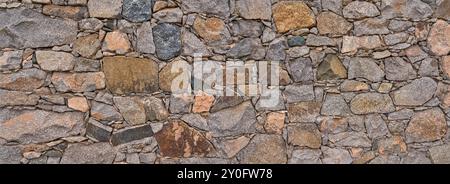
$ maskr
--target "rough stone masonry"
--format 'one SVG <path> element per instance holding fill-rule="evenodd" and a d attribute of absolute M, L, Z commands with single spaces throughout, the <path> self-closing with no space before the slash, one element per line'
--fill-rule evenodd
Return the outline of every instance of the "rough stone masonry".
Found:
<path fill-rule="evenodd" d="M 450 113 L 450 0 L 224 0 L 0 0 L 0 164 L 38 164 L 127 163 L 131 164 L 216 163 L 371 164 L 450 163 L 449 121 Z M 202 54 L 201 60 L 223 64 L 227 61 L 241 60 L 247 62 L 280 61 L 279 74 L 280 103 L 268 108 L 261 106 L 260 96 L 173 95 L 170 86 L 179 73 L 172 73 L 172 65 L 182 64 L 192 69 L 195 54 Z M 268 81 L 240 84 L 241 86 L 259 85 Z"/>

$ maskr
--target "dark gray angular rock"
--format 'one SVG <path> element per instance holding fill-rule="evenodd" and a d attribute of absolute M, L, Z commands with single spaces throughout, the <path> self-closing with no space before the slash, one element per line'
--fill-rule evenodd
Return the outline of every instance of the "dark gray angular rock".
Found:
<path fill-rule="evenodd" d="M 311 59 L 307 58 L 297 58 L 299 59 L 289 61 L 287 67 L 289 73 L 292 77 L 292 79 L 296 82 L 312 81 L 314 80 L 314 76 Z"/>
<path fill-rule="evenodd" d="M 170 98 L 170 104 L 169 109 L 171 113 L 179 114 L 182 113 L 189 113 L 194 100 L 194 97 L 189 95 L 171 95 Z"/>
<path fill-rule="evenodd" d="M 111 134 L 113 130 L 111 127 L 107 126 L 104 125 L 92 119 L 90 119 L 88 123 L 86 125 L 86 135 L 95 139 L 98 141 L 103 142 L 109 142 Z"/>
<path fill-rule="evenodd" d="M 124 18 L 132 22 L 141 22 L 149 20 L 151 17 L 153 0 L 123 0 L 122 14 Z"/>
<path fill-rule="evenodd" d="M 30 48 L 49 47 L 57 45 L 62 45 L 71 43 L 76 39 L 77 33 L 77 22 L 70 20 L 65 20 L 57 18 L 52 18 L 43 15 L 31 9 L 21 8 L 15 8 L 11 9 L 0 9 L 0 34 L 0 48 L 4 48 L 8 47 L 15 48 Z"/>
<path fill-rule="evenodd" d="M 180 27 L 172 24 L 165 23 L 157 25 L 153 29 L 153 34 L 154 42 L 156 49 L 156 53 L 158 58 L 164 60 L 169 60 L 179 55 L 180 55 L 181 51 L 182 44 L 181 43 L 181 31 Z"/>
<path fill-rule="evenodd" d="M 262 35 L 264 26 L 263 25 L 263 24 L 257 21 L 247 20 L 239 20 L 237 21 L 233 21 L 232 24 L 231 28 L 233 35 L 245 37 L 258 37 Z"/>
<path fill-rule="evenodd" d="M 137 126 L 124 129 L 120 130 L 112 134 L 111 141 L 112 145 L 116 146 L 122 144 L 128 143 L 136 140 L 140 140 L 145 138 L 150 137 L 154 134 L 152 130 L 151 125 L 140 125 L 142 126 Z"/>
<path fill-rule="evenodd" d="M 282 38 L 276 39 L 269 44 L 269 48 L 267 52 L 266 59 L 270 61 L 284 61 L 286 57 L 286 51 L 285 51 L 288 47 L 286 39 L 283 36 Z"/>
<path fill-rule="evenodd" d="M 250 58 L 257 59 L 263 59 L 264 55 L 261 57 L 259 53 L 260 49 L 264 49 L 264 47 L 262 47 L 261 42 L 258 38 L 245 38 L 240 41 L 236 44 L 227 52 L 227 56 L 233 58 L 239 58 L 249 56 Z M 265 55 L 265 50 L 264 53 Z"/>
<path fill-rule="evenodd" d="M 300 36 L 296 36 L 288 38 L 287 44 L 288 42 L 289 47 L 302 46 L 306 44 L 306 39 L 304 37 Z"/>

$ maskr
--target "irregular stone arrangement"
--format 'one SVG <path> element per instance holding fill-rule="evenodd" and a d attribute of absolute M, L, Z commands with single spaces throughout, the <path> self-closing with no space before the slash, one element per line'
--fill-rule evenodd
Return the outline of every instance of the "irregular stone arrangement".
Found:
<path fill-rule="evenodd" d="M 409 163 L 450 163 L 449 125 L 450 105 L 450 0 L 370 0 L 364 1 L 336 0 L 72 0 L 0 0 L 0 163 L 44 164 L 95 163 L 296 163 L 352 164 Z M 261 106 L 259 97 L 213 96 L 205 94 L 197 96 L 171 95 L 171 83 L 180 74 L 171 72 L 171 66 L 181 64 L 191 70 L 195 54 L 201 54 L 203 59 L 221 63 L 237 59 L 247 62 L 281 61 L 280 77 L 281 103 L 269 108 Z"/>

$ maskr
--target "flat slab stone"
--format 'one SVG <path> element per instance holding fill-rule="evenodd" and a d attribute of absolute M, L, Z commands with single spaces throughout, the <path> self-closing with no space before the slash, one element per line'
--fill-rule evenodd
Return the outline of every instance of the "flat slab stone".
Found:
<path fill-rule="evenodd" d="M 0 48 L 30 48 L 49 47 L 57 45 L 62 45 L 71 43 L 76 39 L 77 33 L 77 22 L 68 19 L 52 18 L 43 15 L 31 9 L 24 8 L 2 9 L 0 11 L 0 36 Z"/>
<path fill-rule="evenodd" d="M 11 115 L 8 117 L 0 119 L 0 138 L 12 141 L 16 141 L 24 144 L 48 142 L 59 138 L 72 136 L 80 134 L 84 127 L 84 113 L 78 112 L 74 112 L 58 113 L 40 110 L 28 111 L 19 111 L 4 109 L 0 110 L 0 114 L 6 113 Z"/>
<path fill-rule="evenodd" d="M 158 90 L 158 65 L 153 61 L 148 59 L 144 59 L 125 57 L 107 57 L 103 59 L 103 70 L 105 74 L 106 80 L 106 85 L 108 89 L 112 92 L 116 94 L 143 93 L 152 93 Z"/>

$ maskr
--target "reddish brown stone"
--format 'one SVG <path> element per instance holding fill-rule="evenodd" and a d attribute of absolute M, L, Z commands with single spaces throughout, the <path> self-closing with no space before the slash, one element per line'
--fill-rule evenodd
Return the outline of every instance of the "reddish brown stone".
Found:
<path fill-rule="evenodd" d="M 194 22 L 193 28 L 200 36 L 201 37 L 208 41 L 217 41 L 222 39 L 225 35 L 223 34 L 225 30 L 225 24 L 221 19 L 215 18 L 211 18 L 205 19 L 198 17 L 197 17 Z"/>
<path fill-rule="evenodd" d="M 285 118 L 285 113 L 281 112 L 270 112 L 272 113 L 268 113 L 264 127 L 266 131 L 266 132 L 271 133 L 278 134 L 282 134 L 283 128 L 284 128 Z"/>
<path fill-rule="evenodd" d="M 85 97 L 73 97 L 69 99 L 68 100 L 68 106 L 73 109 L 76 110 L 83 112 L 87 112 L 89 110 L 89 106 L 87 101 Z"/>
<path fill-rule="evenodd" d="M 195 113 L 209 112 L 210 109 L 213 103 L 215 98 L 212 96 L 207 94 L 203 94 L 195 97 L 194 105 L 193 106 L 192 111 Z"/>
<path fill-rule="evenodd" d="M 303 2 L 289 1 L 291 2 L 280 2 L 273 6 L 273 16 L 275 24 L 277 28 L 277 31 L 283 33 L 292 30 L 311 27 L 315 25 L 315 18 L 314 14 L 310 8 Z"/>
<path fill-rule="evenodd" d="M 43 8 L 43 14 L 48 15 L 65 18 L 68 18 L 76 20 L 80 20 L 84 18 L 88 17 L 88 11 L 86 7 L 72 6 L 67 6 L 49 5 L 45 5 Z"/>
<path fill-rule="evenodd" d="M 165 125 L 155 136 L 159 146 L 161 155 L 165 157 L 192 157 L 194 156 L 199 157 L 203 157 L 214 151 L 212 144 L 206 139 L 204 135 L 192 128 L 188 127 L 185 123 L 180 120 L 175 120 Z"/>

